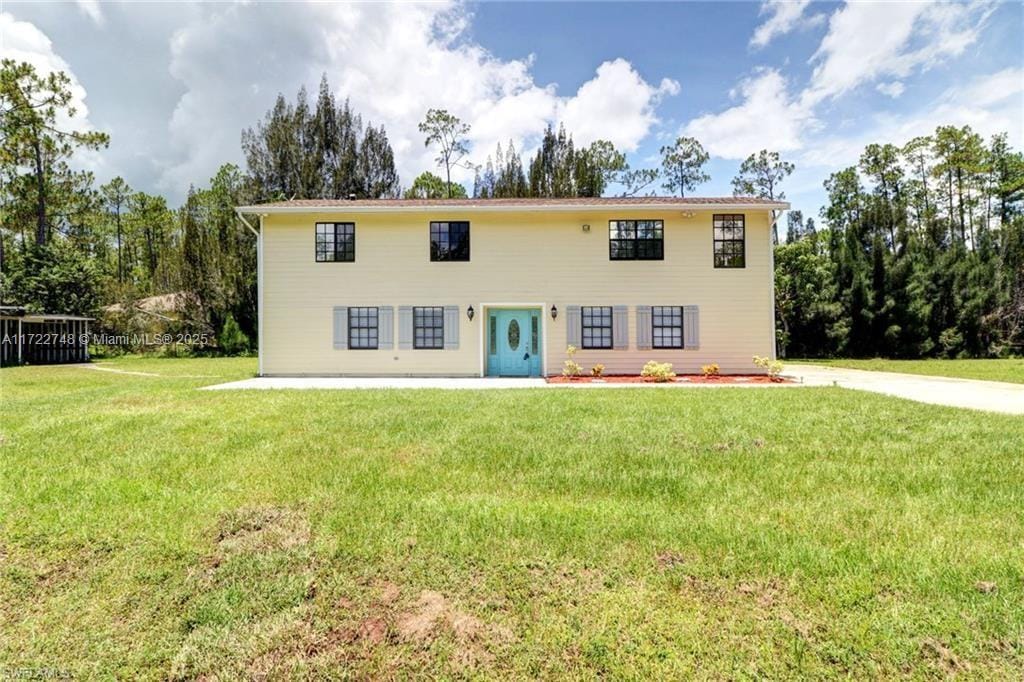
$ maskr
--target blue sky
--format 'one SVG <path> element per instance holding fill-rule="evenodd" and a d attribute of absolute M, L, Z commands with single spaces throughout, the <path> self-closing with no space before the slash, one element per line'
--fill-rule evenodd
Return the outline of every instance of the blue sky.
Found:
<path fill-rule="evenodd" d="M 545 126 L 564 122 L 580 143 L 606 137 L 626 151 L 634 168 L 655 165 L 660 146 L 683 134 L 697 137 L 711 153 L 710 181 L 696 191 L 701 195 L 731 194 L 730 181 L 743 157 L 762 148 L 778 150 L 799 168 L 784 188 L 795 207 L 815 216 L 823 199 L 822 181 L 833 171 L 854 163 L 866 142 L 904 142 L 941 124 L 969 124 L 987 136 L 1005 129 L 1018 149 L 1024 135 L 1023 4 L 972 1 L 961 3 L 434 3 L 428 5 L 239 3 L 105 3 L 83 0 L 64 3 L 5 3 L 0 9 L 0 53 L 33 62 L 42 70 L 61 69 L 72 73 L 79 112 L 69 124 L 106 130 L 114 140 L 109 151 L 80 159 L 103 180 L 120 173 L 134 186 L 180 200 L 190 184 L 204 184 L 222 161 L 240 162 L 239 132 L 262 116 L 280 90 L 291 96 L 301 84 L 314 89 L 321 73 L 369 119 L 387 126 L 404 183 L 433 164 L 415 125 L 428 107 L 447 107 L 472 125 L 473 161 L 482 162 L 498 142 L 511 138 L 528 154 Z"/>

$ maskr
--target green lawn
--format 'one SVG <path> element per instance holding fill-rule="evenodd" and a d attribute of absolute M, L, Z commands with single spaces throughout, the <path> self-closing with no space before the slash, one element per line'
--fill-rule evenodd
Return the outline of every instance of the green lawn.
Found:
<path fill-rule="evenodd" d="M 45 668 L 84 677 L 128 678 L 347 677 L 628 678 L 961 677 L 1020 679 L 1024 653 L 1024 419 L 931 406 L 835 388 L 626 389 L 622 390 L 200 392 L 195 387 L 252 374 L 254 360 L 126 360 L 102 363 L 149 376 L 64 367 L 4 369 L 0 380 L 0 669 Z"/>
<path fill-rule="evenodd" d="M 894 360 L 875 358 L 877 359 L 822 359 L 793 360 L 789 362 L 821 364 L 838 367 L 875 371 L 897 372 L 924 375 L 1020 383 L 1024 383 L 1024 359 L 956 359 Z"/>

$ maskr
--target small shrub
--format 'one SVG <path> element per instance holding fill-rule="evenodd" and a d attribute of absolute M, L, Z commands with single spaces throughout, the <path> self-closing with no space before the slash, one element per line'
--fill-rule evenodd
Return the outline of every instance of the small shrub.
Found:
<path fill-rule="evenodd" d="M 771 380 L 775 381 L 779 380 L 779 376 L 782 372 L 784 368 L 783 363 L 779 360 L 772 360 L 766 357 L 756 356 L 753 356 L 753 362 L 755 365 L 764 369 Z"/>
<path fill-rule="evenodd" d="M 573 344 L 566 347 L 566 353 L 569 357 L 565 361 L 563 366 L 562 375 L 566 377 L 577 377 L 582 375 L 583 371 L 583 367 L 573 360 L 577 349 Z"/>
<path fill-rule="evenodd" d="M 943 349 L 945 355 L 949 357 L 956 357 L 958 349 L 959 351 L 963 344 L 963 337 L 954 326 L 942 331 L 939 336 L 939 342 Z"/>
<path fill-rule="evenodd" d="M 221 331 L 217 338 L 218 344 L 222 352 L 228 355 L 235 355 L 242 354 L 248 351 L 250 342 L 247 336 L 241 329 L 232 315 L 228 314 Z"/>
<path fill-rule="evenodd" d="M 602 377 L 606 366 L 599 363 L 591 368 L 591 376 L 598 378 Z"/>
<path fill-rule="evenodd" d="M 660 363 L 656 361 L 648 361 L 644 366 L 641 372 L 641 376 L 652 379 L 657 382 L 667 382 L 673 379 L 677 375 L 672 371 L 673 363 Z"/>
<path fill-rule="evenodd" d="M 702 373 L 705 378 L 716 377 L 720 375 L 720 366 L 716 363 L 712 363 L 707 365 L 703 365 L 701 368 Z"/>

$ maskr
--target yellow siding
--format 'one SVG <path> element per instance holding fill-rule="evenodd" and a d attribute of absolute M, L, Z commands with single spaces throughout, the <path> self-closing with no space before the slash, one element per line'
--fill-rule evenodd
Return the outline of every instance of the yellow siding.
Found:
<path fill-rule="evenodd" d="M 677 372 L 698 372 L 700 365 L 716 361 L 725 373 L 754 372 L 750 356 L 772 354 L 772 332 L 769 211 L 746 211 L 746 269 L 714 269 L 712 255 L 712 212 L 699 212 L 687 219 L 680 211 L 470 213 L 437 211 L 399 214 L 307 214 L 271 215 L 264 218 L 263 323 L 263 373 L 270 375 L 305 374 L 480 375 L 482 359 L 481 346 L 488 304 L 544 304 L 543 344 L 546 374 L 560 374 L 566 342 L 566 311 L 569 305 L 629 305 L 629 350 L 580 350 L 576 359 L 586 368 L 603 362 L 607 373 L 637 373 L 648 359 L 673 362 Z M 636 305 L 700 305 L 700 348 L 696 350 L 636 350 Z M 336 306 L 372 306 L 391 305 L 396 309 L 393 350 L 334 350 L 331 309 Z M 402 350 L 398 348 L 398 306 L 460 306 L 460 345 L 458 350 Z M 609 219 L 664 219 L 664 261 L 609 261 L 608 223 Z M 430 262 L 429 257 L 429 222 L 433 220 L 469 220 L 471 224 L 471 262 Z M 356 223 L 356 259 L 354 263 L 318 263 L 313 259 L 316 221 L 350 221 Z M 476 317 L 469 322 L 464 310 L 472 304 Z M 559 316 L 553 322 L 548 312 L 555 303 Z"/>

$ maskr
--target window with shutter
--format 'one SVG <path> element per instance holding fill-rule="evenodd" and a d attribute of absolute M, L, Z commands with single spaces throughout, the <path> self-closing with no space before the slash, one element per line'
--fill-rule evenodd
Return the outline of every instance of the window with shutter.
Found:
<path fill-rule="evenodd" d="M 652 311 L 652 326 L 653 348 L 670 349 L 684 347 L 683 336 L 683 314 L 681 306 L 653 306 Z"/>
<path fill-rule="evenodd" d="M 612 339 L 612 306 L 586 306 L 581 308 L 582 322 L 582 349 L 609 349 L 613 348 Z"/>
<path fill-rule="evenodd" d="M 431 307 L 413 307 L 413 349 L 444 349 L 444 308 L 439 306 Z"/>

